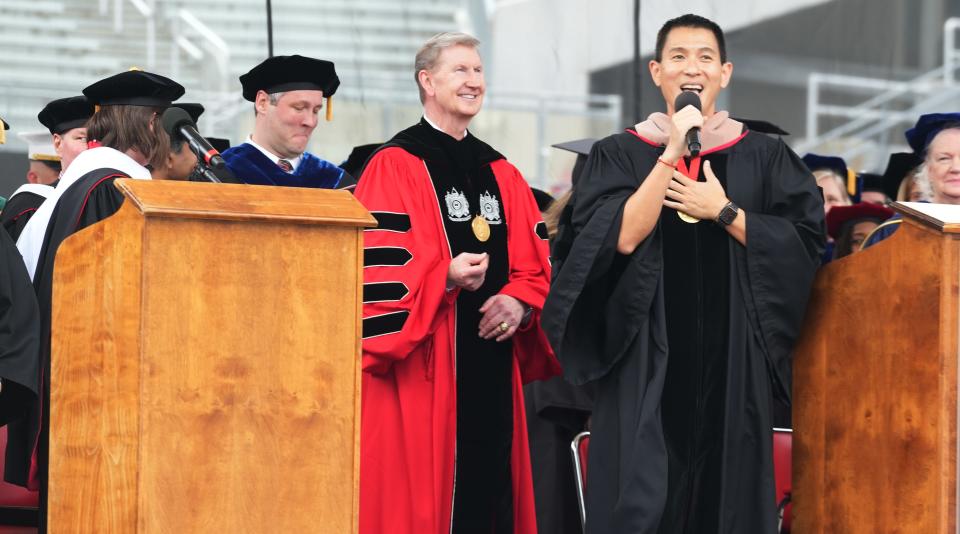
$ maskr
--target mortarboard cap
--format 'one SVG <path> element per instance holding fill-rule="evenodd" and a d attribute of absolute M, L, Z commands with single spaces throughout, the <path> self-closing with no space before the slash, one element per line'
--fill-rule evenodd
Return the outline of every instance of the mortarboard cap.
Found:
<path fill-rule="evenodd" d="M 383 143 L 375 143 L 373 144 L 367 144 L 354 147 L 346 160 L 338 166 L 355 178 L 359 176 L 366 162 L 369 158 Z"/>
<path fill-rule="evenodd" d="M 841 158 L 836 156 L 826 156 L 810 153 L 803 156 L 802 160 L 811 172 L 824 169 L 833 171 L 842 178 L 846 186 L 846 191 L 854 203 L 859 202 L 860 192 L 860 181 L 856 173 L 848 168 L 845 161 Z"/>
<path fill-rule="evenodd" d="M 181 103 L 178 102 L 171 104 L 171 107 L 176 107 L 181 109 L 188 113 L 195 126 L 201 115 L 204 113 L 205 109 L 203 105 L 198 103 Z"/>
<path fill-rule="evenodd" d="M 28 159 L 35 161 L 50 162 L 60 162 L 61 158 L 56 152 L 52 142 L 52 134 L 47 131 L 36 131 L 32 132 L 22 132 L 17 135 L 28 144 Z"/>
<path fill-rule="evenodd" d="M 760 133 L 782 136 L 787 136 L 791 134 L 784 130 L 777 125 L 767 121 L 754 119 L 735 118 L 734 120 L 740 122 L 746 126 L 748 130 Z"/>
<path fill-rule="evenodd" d="M 573 168 L 571 171 L 571 184 L 575 188 L 582 174 L 588 156 L 597 140 L 592 138 L 585 138 L 581 139 L 551 145 L 552 147 L 578 154 Z"/>
<path fill-rule="evenodd" d="M 62 134 L 72 129 L 83 127 L 94 113 L 94 105 L 84 96 L 76 96 L 50 101 L 38 114 L 38 121 L 49 129 L 50 134 Z"/>
<path fill-rule="evenodd" d="M 219 152 L 222 153 L 231 147 L 230 139 L 211 137 L 206 137 L 206 139 L 211 145 L 214 148 Z"/>
<path fill-rule="evenodd" d="M 960 113 L 937 113 L 921 115 L 914 127 L 905 132 L 905 136 L 909 145 L 914 151 L 918 155 L 922 156 L 929 144 L 940 131 L 947 127 L 960 127 Z"/>
<path fill-rule="evenodd" d="M 551 145 L 552 147 L 567 151 L 584 156 L 588 156 L 592 147 L 596 142 L 598 140 L 591 138 L 583 138 L 585 139 L 580 139 Z"/>
<path fill-rule="evenodd" d="M 99 106 L 114 105 L 148 106 L 153 107 L 167 107 L 184 94 L 185 90 L 179 83 L 160 75 L 140 70 L 130 70 L 106 78 L 92 84 L 83 90 L 83 94 L 94 104 Z"/>
<path fill-rule="evenodd" d="M 871 220 L 884 221 L 895 215 L 892 209 L 877 204 L 869 203 L 859 203 L 848 206 L 835 206 L 827 213 L 826 218 L 828 234 L 836 240 L 847 223 L 865 220 Z"/>
<path fill-rule="evenodd" d="M 902 182 L 907 175 L 919 166 L 922 160 L 917 154 L 910 152 L 904 152 L 900 153 L 892 153 L 889 158 L 887 166 L 882 175 L 884 192 L 890 199 L 896 199 Z"/>
<path fill-rule="evenodd" d="M 297 55 L 275 56 L 265 60 L 240 77 L 243 98 L 254 103 L 258 91 L 262 90 L 269 94 L 280 92 L 298 90 L 313 90 L 322 91 L 327 101 L 326 120 L 332 120 L 331 98 L 335 93 L 340 84 L 333 62 Z"/>

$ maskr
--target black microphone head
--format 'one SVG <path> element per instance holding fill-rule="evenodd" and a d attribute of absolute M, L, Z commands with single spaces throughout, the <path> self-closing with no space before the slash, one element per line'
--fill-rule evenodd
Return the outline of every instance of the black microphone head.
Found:
<path fill-rule="evenodd" d="M 196 128 L 196 125 L 188 113 L 184 110 L 178 107 L 169 107 L 163 112 L 161 121 L 164 130 L 170 135 L 174 135 L 181 126 L 188 125 Z"/>
<path fill-rule="evenodd" d="M 677 97 L 675 101 L 674 111 L 678 111 L 689 105 L 694 107 L 698 110 L 701 110 L 701 101 L 697 93 L 690 91 L 682 91 Z"/>

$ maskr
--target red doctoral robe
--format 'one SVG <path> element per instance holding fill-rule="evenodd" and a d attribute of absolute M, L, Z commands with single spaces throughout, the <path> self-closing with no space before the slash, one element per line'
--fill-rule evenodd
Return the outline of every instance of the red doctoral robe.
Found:
<path fill-rule="evenodd" d="M 447 272 L 451 257 L 437 196 L 423 160 L 396 146 L 382 149 L 367 163 L 355 195 L 378 219 L 381 227 L 365 231 L 365 250 L 368 260 L 378 253 L 399 253 L 402 265 L 379 266 L 377 260 L 365 261 L 365 323 L 375 320 L 386 326 L 371 334 L 365 327 L 362 349 L 362 402 L 360 532 L 364 534 L 447 534 L 450 530 L 454 496 L 457 423 L 455 330 L 457 289 L 446 291 Z M 512 296 L 533 307 L 533 320 L 513 337 L 513 434 L 511 458 L 515 534 L 537 533 L 522 389 L 522 383 L 557 375 L 561 371 L 540 325 L 540 315 L 550 282 L 549 248 L 542 220 L 531 192 L 518 170 L 503 158 L 490 163 L 502 196 L 508 232 L 509 277 L 499 293 Z M 401 299 L 372 302 L 366 290 L 375 285 L 402 282 Z"/>

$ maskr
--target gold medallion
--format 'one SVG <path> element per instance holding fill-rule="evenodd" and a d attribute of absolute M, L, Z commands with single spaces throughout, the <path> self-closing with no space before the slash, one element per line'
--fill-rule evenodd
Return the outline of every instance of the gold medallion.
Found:
<path fill-rule="evenodd" d="M 683 212 L 678 210 L 677 213 L 680 219 L 685 222 L 691 224 L 700 222 L 700 219 L 689 215 Z"/>
<path fill-rule="evenodd" d="M 484 217 L 477 215 L 472 221 L 471 225 L 473 233 L 480 242 L 486 242 L 490 236 L 490 227 L 487 221 Z"/>

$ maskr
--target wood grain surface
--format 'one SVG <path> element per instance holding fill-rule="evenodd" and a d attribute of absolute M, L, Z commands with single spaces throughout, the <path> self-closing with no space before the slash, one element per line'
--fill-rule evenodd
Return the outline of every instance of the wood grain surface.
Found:
<path fill-rule="evenodd" d="M 168 533 L 201 532 L 357 532 L 359 466 L 359 349 L 363 216 L 340 217 L 335 201 L 318 210 L 313 220 L 223 218 L 199 199 L 194 213 L 215 214 L 208 217 L 172 217 L 159 195 L 149 202 L 126 202 L 118 214 L 67 239 L 58 254 L 55 280 L 54 347 L 52 381 L 50 531 Z M 355 227 L 325 223 L 348 218 L 355 221 Z M 140 195 L 144 190 L 133 186 L 127 194 Z"/>
<path fill-rule="evenodd" d="M 958 270 L 958 238 L 907 216 L 900 229 L 889 239 L 858 254 L 828 264 L 818 274 L 803 333 L 794 355 L 793 533 L 943 533 L 956 531 L 957 328 Z"/>

